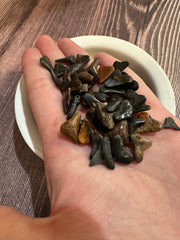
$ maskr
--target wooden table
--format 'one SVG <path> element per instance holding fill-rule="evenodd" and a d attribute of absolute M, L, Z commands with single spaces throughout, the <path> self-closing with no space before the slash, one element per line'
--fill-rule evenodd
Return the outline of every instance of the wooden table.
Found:
<path fill-rule="evenodd" d="M 180 47 L 180 33 L 179 29 L 180 25 L 180 0 L 174 0 L 169 1 L 161 0 L 87 0 L 30 0 L 26 1 L 22 0 L 1 0 L 0 3 L 0 137 L 0 203 L 10 206 L 30 216 L 40 217 L 49 215 L 49 205 L 43 161 L 36 156 L 29 148 L 24 141 L 17 126 L 14 111 L 14 100 L 17 83 L 22 73 L 20 64 L 23 51 L 32 46 L 38 36 L 42 34 L 48 34 L 57 41 L 60 37 L 71 37 L 83 35 L 104 35 L 116 37 L 130 42 L 140 47 L 150 54 L 160 65 L 168 76 L 174 91 L 177 106 L 176 115 L 180 118 L 180 74 L 179 69 L 180 63 L 179 59 Z"/>

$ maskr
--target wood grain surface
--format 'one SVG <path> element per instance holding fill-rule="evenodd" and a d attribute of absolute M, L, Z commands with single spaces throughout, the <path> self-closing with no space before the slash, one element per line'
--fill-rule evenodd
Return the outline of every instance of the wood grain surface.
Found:
<path fill-rule="evenodd" d="M 175 0 L 98 0 L 30 0 L 26 1 L 22 0 L 1 0 L 0 3 L 0 137 L 0 203 L 10 206 L 30 216 L 42 217 L 49 215 L 49 203 L 43 163 L 29 148 L 24 141 L 20 133 L 15 120 L 14 109 L 14 99 L 17 83 L 22 73 L 21 68 L 21 57 L 25 49 L 33 45 L 36 39 L 39 35 L 46 34 L 50 35 L 55 41 L 62 37 L 73 37 L 83 35 L 102 35 L 111 36 L 126 40 L 140 47 L 150 54 L 160 65 L 168 76 L 174 91 L 177 107 L 176 114 L 180 118 L 180 43 L 180 0 Z"/>

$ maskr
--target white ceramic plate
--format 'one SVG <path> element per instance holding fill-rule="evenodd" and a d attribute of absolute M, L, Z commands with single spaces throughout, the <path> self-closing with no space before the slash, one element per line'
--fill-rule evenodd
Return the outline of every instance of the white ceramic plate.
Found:
<path fill-rule="evenodd" d="M 175 114 L 175 101 L 173 91 L 170 83 L 166 75 L 162 69 L 154 59 L 148 54 L 144 51 L 138 47 L 126 41 L 119 39 L 111 37 L 103 36 L 82 36 L 78 37 L 72 38 L 72 40 L 86 50 L 92 55 L 100 51 L 104 51 L 108 53 L 121 60 L 126 60 L 130 62 L 130 68 L 134 70 L 146 83 L 152 90 L 160 100 L 163 104 L 171 113 Z M 32 151 L 36 154 L 41 158 L 43 158 L 42 151 L 41 142 L 38 130 L 32 114 L 30 106 L 28 101 L 25 87 L 23 77 L 21 77 L 18 84 L 15 97 L 15 114 L 17 123 L 21 133 L 25 141 Z"/>

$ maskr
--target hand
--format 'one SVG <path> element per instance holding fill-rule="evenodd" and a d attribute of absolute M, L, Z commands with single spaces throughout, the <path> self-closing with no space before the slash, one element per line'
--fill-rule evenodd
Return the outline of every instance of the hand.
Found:
<path fill-rule="evenodd" d="M 4 240 L 39 239 L 67 239 L 89 240 L 144 239 L 180 239 L 180 231 L 179 227 L 180 217 L 180 155 L 179 151 L 180 135 L 178 131 L 168 129 L 164 129 L 159 132 L 146 135 L 153 143 L 152 147 L 145 151 L 144 160 L 138 164 L 133 163 L 123 166 L 117 163 L 114 171 L 110 170 L 100 164 L 89 168 L 89 156 L 91 149 L 88 145 L 77 145 L 70 141 L 59 131 L 61 123 L 66 119 L 62 107 L 62 96 L 52 80 L 49 72 L 42 67 L 39 60 L 42 55 L 47 55 L 53 61 L 58 58 L 65 56 L 87 53 L 69 39 L 61 39 L 57 46 L 49 36 L 40 36 L 36 43 L 36 47 L 28 49 L 24 54 L 22 60 L 22 66 L 28 97 L 41 137 L 51 208 L 51 213 L 48 218 L 40 219 L 34 219 L 25 216 L 7 207 L 0 207 L 1 230 L 0 239 Z M 179 126 L 180 121 L 173 116 L 160 102 L 140 78 L 132 71 L 128 69 L 129 74 L 140 83 L 139 93 L 147 96 L 147 103 L 153 108 L 149 112 L 153 118 L 163 122 L 166 117 L 172 116 Z M 115 59 L 105 53 L 99 53 L 100 65 L 112 65 Z"/>

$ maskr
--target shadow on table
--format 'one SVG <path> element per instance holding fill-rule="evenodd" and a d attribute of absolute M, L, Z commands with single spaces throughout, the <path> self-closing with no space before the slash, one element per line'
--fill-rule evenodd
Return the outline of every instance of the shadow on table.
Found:
<path fill-rule="evenodd" d="M 31 151 L 31 150 L 27 145 L 22 137 L 17 125 L 16 121 L 15 120 L 14 127 L 14 144 L 16 153 L 19 161 L 22 167 L 28 175 L 30 179 L 31 186 L 32 206 L 33 204 L 34 217 L 45 217 L 49 215 L 50 209 L 47 186 L 43 161 Z M 27 208 L 29 207 L 28 205 Z"/>

